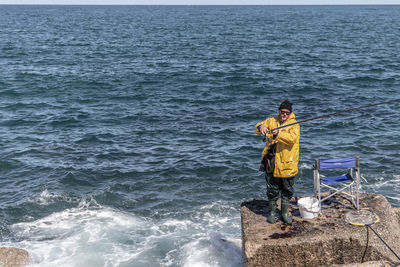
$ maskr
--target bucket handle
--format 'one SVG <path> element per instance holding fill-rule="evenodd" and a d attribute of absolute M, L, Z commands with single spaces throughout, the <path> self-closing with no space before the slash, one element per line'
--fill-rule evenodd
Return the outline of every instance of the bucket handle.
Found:
<path fill-rule="evenodd" d="M 313 203 L 310 205 L 302 205 L 302 206 L 307 212 L 314 213 L 318 213 L 318 211 L 314 211 L 312 210 L 314 205 L 315 206 L 316 206 L 317 209 L 319 209 L 318 200 L 317 201 Z"/>

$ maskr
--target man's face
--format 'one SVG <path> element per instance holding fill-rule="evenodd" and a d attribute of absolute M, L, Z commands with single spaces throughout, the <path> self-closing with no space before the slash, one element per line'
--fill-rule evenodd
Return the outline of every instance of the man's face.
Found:
<path fill-rule="evenodd" d="M 281 123 L 286 121 L 289 117 L 291 113 L 288 109 L 280 109 L 279 112 L 279 119 Z"/>

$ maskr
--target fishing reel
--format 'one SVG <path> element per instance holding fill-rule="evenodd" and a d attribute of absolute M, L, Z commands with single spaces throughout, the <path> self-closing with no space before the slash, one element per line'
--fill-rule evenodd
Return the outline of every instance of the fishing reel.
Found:
<path fill-rule="evenodd" d="M 265 143 L 266 142 L 268 137 L 266 136 L 268 135 L 264 135 L 263 138 L 263 142 Z"/>

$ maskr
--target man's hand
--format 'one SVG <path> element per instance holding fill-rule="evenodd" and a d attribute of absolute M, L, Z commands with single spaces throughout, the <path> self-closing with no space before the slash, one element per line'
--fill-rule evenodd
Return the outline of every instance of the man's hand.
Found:
<path fill-rule="evenodd" d="M 280 132 L 279 131 L 278 129 L 272 129 L 271 133 L 275 136 L 276 135 Z"/>
<path fill-rule="evenodd" d="M 269 131 L 266 126 L 265 126 L 261 124 L 261 125 L 258 126 L 258 128 L 260 131 L 262 135 L 266 135 Z"/>

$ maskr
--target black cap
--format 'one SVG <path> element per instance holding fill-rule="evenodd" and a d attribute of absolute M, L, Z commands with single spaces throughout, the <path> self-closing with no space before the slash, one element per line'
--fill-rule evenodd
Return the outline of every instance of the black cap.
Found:
<path fill-rule="evenodd" d="M 292 111 L 292 104 L 289 100 L 284 100 L 281 104 L 280 103 L 279 110 L 282 109 L 286 109 L 290 111 L 291 113 Z"/>

